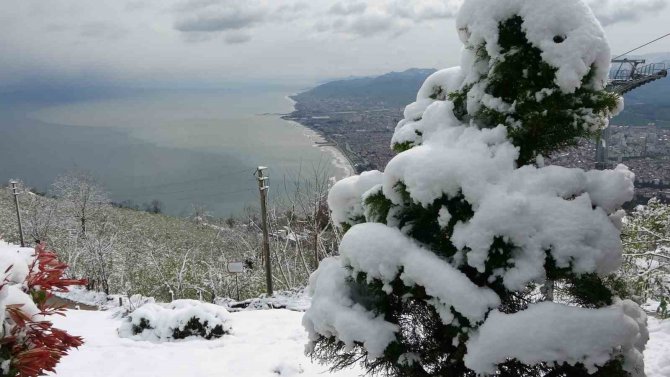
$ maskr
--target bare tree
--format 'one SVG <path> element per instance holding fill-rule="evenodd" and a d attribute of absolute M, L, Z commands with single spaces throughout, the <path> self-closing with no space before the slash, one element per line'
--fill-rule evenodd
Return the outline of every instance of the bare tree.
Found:
<path fill-rule="evenodd" d="M 61 199 L 67 204 L 70 215 L 76 219 L 80 225 L 82 235 L 86 235 L 87 227 L 87 222 L 101 213 L 110 203 L 108 195 L 104 189 L 90 173 L 83 171 L 74 171 L 58 177 L 52 186 L 53 193 L 57 198 Z"/>
<path fill-rule="evenodd" d="M 34 241 L 48 241 L 51 234 L 55 228 L 58 221 L 58 214 L 59 210 L 57 201 L 35 193 L 21 183 L 20 190 L 23 194 L 22 199 L 23 204 L 22 208 L 25 230 L 32 237 Z"/>
<path fill-rule="evenodd" d="M 89 230 L 88 235 L 82 239 L 82 246 L 88 269 L 86 276 L 92 289 L 102 289 L 106 294 L 110 293 L 111 280 L 115 270 L 114 264 L 117 254 L 117 233 L 115 227 L 110 223 L 105 221 L 95 227 L 93 231 Z"/>

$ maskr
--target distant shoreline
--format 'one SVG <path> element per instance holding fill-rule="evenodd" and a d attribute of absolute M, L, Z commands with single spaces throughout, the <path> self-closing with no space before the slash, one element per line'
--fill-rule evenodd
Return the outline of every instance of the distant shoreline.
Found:
<path fill-rule="evenodd" d="M 309 138 L 312 139 L 316 147 L 327 150 L 333 155 L 333 165 L 338 169 L 342 170 L 345 174 L 339 179 L 348 177 L 356 174 L 356 170 L 353 163 L 346 153 L 342 150 L 338 144 L 319 131 L 312 128 L 307 125 L 300 122 L 293 118 L 293 115 L 296 111 L 295 106 L 298 102 L 293 98 L 297 93 L 285 96 L 285 97 L 291 104 L 293 111 L 287 114 L 281 114 L 280 118 L 288 122 L 296 124 L 310 131 L 312 135 L 305 135 Z"/>

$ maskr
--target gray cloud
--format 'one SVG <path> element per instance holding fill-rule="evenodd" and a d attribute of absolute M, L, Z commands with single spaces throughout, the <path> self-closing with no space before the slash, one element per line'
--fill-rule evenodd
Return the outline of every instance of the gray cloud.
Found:
<path fill-rule="evenodd" d="M 250 34 L 237 32 L 233 32 L 231 33 L 227 33 L 224 37 L 224 41 L 229 44 L 241 44 L 249 42 L 252 38 Z"/>
<path fill-rule="evenodd" d="M 352 1 L 348 2 L 338 2 L 332 5 L 329 10 L 329 13 L 336 15 L 345 15 L 360 14 L 364 12 L 367 8 L 367 3 L 360 1 Z"/>
<path fill-rule="evenodd" d="M 622 22 L 639 20 L 644 14 L 656 13 L 666 8 L 668 4 L 668 0 L 589 0 L 588 2 L 596 15 L 603 25 L 609 25 Z"/>
<path fill-rule="evenodd" d="M 369 36 L 385 33 L 397 36 L 402 34 L 409 26 L 423 22 L 450 19 L 455 17 L 464 0 L 371 0 L 366 3 L 356 0 L 348 2 L 338 2 L 329 7 L 322 15 L 323 19 L 315 24 L 315 29 L 320 32 L 332 31 L 359 36 Z M 625 21 L 636 20 L 646 14 L 657 12 L 665 8 L 670 0 L 586 0 L 604 26 Z"/>
<path fill-rule="evenodd" d="M 189 43 L 199 43 L 211 41 L 217 39 L 218 35 L 213 33 L 207 32 L 189 32 L 187 33 L 182 33 L 181 36 L 183 41 Z"/>
<path fill-rule="evenodd" d="M 80 27 L 79 34 L 83 37 L 95 39 L 102 39 L 113 40 L 122 38 L 128 34 L 128 30 L 124 28 L 114 24 L 107 22 L 89 22 L 84 24 Z"/>
<path fill-rule="evenodd" d="M 367 3 L 355 0 L 348 2 L 338 2 L 329 7 L 324 17 L 332 20 L 318 22 L 315 26 L 317 31 L 332 31 L 362 37 L 373 36 L 385 33 L 392 36 L 398 36 L 406 32 L 412 24 L 427 20 L 445 19 L 454 17 L 462 0 L 416 0 L 412 1 L 400 0 L 374 0 Z"/>
<path fill-rule="evenodd" d="M 189 12 L 202 9 L 210 6 L 219 4 L 223 4 L 227 2 L 227 0 L 187 0 L 176 3 L 173 7 L 174 11 L 178 13 Z"/>
<path fill-rule="evenodd" d="M 189 0 L 177 4 L 172 8 L 175 15 L 174 29 L 180 32 L 184 41 L 191 43 L 207 42 L 222 36 L 224 42 L 228 44 L 243 44 L 251 41 L 255 28 L 274 23 L 287 23 L 293 21 L 300 21 L 307 17 L 306 13 L 311 9 L 310 5 L 303 1 L 291 1 L 280 4 L 258 0 L 248 0 L 244 2 L 233 0 Z"/>
<path fill-rule="evenodd" d="M 133 11 L 146 10 L 151 8 L 151 4 L 149 1 L 141 0 L 134 0 L 129 2 L 125 4 L 124 10 L 131 12 Z"/>
<path fill-rule="evenodd" d="M 371 36 L 389 31 L 392 32 L 396 32 L 402 28 L 399 20 L 387 14 L 379 13 L 366 13 L 353 19 L 347 26 L 350 31 L 359 36 Z"/>
<path fill-rule="evenodd" d="M 182 32 L 215 32 L 229 30 L 237 30 L 250 27 L 261 22 L 265 18 L 266 14 L 265 10 L 252 7 L 232 7 L 209 9 L 180 17 L 175 23 L 175 29 Z"/>
<path fill-rule="evenodd" d="M 446 19 L 455 17 L 462 2 L 451 0 L 447 1 L 443 0 L 424 0 L 416 2 L 412 2 L 400 0 L 394 0 L 389 2 L 388 7 L 390 13 L 398 17 L 409 19 L 419 22 L 425 20 Z"/>
<path fill-rule="evenodd" d="M 22 0 L 7 2 L 0 14 L 0 53 L 4 58 L 0 68 L 0 88 L 21 84 L 39 75 L 36 84 L 50 82 L 51 78 L 68 77 L 71 82 L 89 82 L 91 69 L 104 85 L 149 85 L 175 82 L 209 84 L 213 81 L 284 78 L 294 81 L 353 75 L 369 75 L 416 66 L 442 67 L 458 64 L 457 54 L 447 54 L 460 48 L 461 44 L 454 30 L 453 14 L 462 0 L 280 0 L 129 0 L 107 1 L 61 0 L 56 1 Z M 587 0 L 604 23 L 616 25 L 606 28 L 613 51 L 622 52 L 665 33 L 665 20 L 670 19 L 670 0 Z M 665 39 L 639 52 L 670 51 L 670 39 Z M 339 2 L 343 4 L 341 9 L 334 5 Z M 231 49 L 236 55 L 231 60 Z M 636 23 L 624 21 L 638 19 Z"/>
<path fill-rule="evenodd" d="M 424 22 L 444 20 L 455 17 L 463 0 L 371 0 L 367 1 L 355 0 L 344 1 L 314 0 L 309 4 L 303 1 L 282 2 L 255 0 L 238 1 L 234 0 L 188 0 L 176 4 L 173 8 L 175 15 L 174 29 L 182 33 L 217 33 L 229 31 L 245 31 L 244 35 L 249 37 L 251 30 L 265 24 L 295 22 L 304 23 L 314 19 L 312 23 L 314 30 L 323 33 L 333 32 L 352 36 L 363 37 L 385 34 L 397 37 L 407 31 L 410 26 Z M 669 0 L 587 0 L 601 21 L 606 25 L 629 20 L 634 20 L 646 13 L 653 12 L 663 8 Z M 201 36 L 191 36 L 184 39 L 188 41 L 200 41 L 208 39 Z"/>
<path fill-rule="evenodd" d="M 291 4 L 283 4 L 276 8 L 275 13 L 292 15 L 301 14 L 311 9 L 309 3 L 303 1 L 299 1 Z"/>
<path fill-rule="evenodd" d="M 260 0 L 248 0 L 243 2 L 234 0 L 190 0 L 176 4 L 172 9 L 175 15 L 174 28 L 182 34 L 186 42 L 202 42 L 214 39 L 215 36 L 222 35 L 225 42 L 229 44 L 239 44 L 249 42 L 252 38 L 252 30 L 269 23 L 286 22 L 305 18 L 305 12 L 310 9 L 310 5 L 302 1 L 285 2 L 279 6 L 273 2 L 268 2 Z"/>

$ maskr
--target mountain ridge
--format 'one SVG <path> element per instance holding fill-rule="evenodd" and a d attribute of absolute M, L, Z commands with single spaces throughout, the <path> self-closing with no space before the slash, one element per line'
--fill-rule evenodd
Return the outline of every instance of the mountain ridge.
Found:
<path fill-rule="evenodd" d="M 322 100 L 329 100 L 335 102 L 339 100 L 358 101 L 361 108 L 372 107 L 395 107 L 402 108 L 415 101 L 415 97 L 418 90 L 429 75 L 438 70 L 430 68 L 411 68 L 404 71 L 396 72 L 391 72 L 377 76 L 349 77 L 324 83 L 292 96 L 294 100 L 305 103 Z M 624 112 L 612 119 L 612 124 L 623 125 L 644 126 L 650 123 L 654 123 L 661 127 L 670 127 L 670 77 L 643 86 L 624 96 L 626 105 Z M 670 53 L 654 53 L 638 56 L 652 63 L 664 63 L 670 67 Z"/>
<path fill-rule="evenodd" d="M 344 99 L 376 100 L 379 104 L 390 107 L 403 107 L 415 100 L 416 93 L 427 77 L 438 70 L 430 68 L 411 68 L 400 72 L 391 72 L 377 76 L 357 77 L 336 80 L 325 83 L 293 96 L 296 101 L 301 102 L 311 99 L 312 100 L 328 99 L 333 100 Z"/>

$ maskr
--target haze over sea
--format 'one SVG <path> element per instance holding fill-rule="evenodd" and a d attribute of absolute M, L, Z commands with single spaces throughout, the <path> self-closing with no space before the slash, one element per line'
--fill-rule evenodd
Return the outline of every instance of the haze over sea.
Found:
<path fill-rule="evenodd" d="M 115 202 L 130 200 L 139 205 L 156 199 L 163 202 L 165 212 L 176 215 L 190 215 L 195 205 L 202 206 L 212 215 L 225 216 L 241 213 L 247 205 L 258 205 L 258 186 L 252 175 L 258 165 L 267 165 L 275 195 L 284 187 L 284 178 L 291 183 L 300 175 L 309 176 L 316 169 L 326 169 L 329 175 L 340 178 L 347 173 L 333 150 L 316 147 L 314 143 L 318 138 L 313 132 L 295 123 L 284 121 L 276 114 L 292 112 L 293 107 L 289 95 L 301 88 L 255 86 L 226 90 L 154 90 L 50 103 L 18 102 L 0 105 L 0 176 L 17 178 L 40 190 L 46 190 L 55 177 L 72 169 L 82 169 L 92 172 L 106 188 Z"/>

